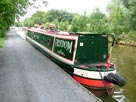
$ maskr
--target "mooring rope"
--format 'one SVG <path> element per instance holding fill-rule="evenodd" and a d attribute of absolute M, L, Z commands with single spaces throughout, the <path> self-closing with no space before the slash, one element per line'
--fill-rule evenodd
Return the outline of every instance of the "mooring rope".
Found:
<path fill-rule="evenodd" d="M 112 97 L 107 88 L 103 77 L 102 76 L 101 72 L 99 70 L 99 74 L 101 78 L 105 88 L 108 94 L 108 95 L 110 98 L 109 97 L 110 102 L 112 102 Z M 105 75 L 105 70 L 104 73 Z"/>

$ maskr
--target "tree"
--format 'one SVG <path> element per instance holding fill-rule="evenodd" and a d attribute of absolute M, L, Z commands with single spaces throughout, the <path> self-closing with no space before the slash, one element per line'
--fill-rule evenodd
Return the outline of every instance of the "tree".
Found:
<path fill-rule="evenodd" d="M 64 21 L 66 22 L 60 22 L 58 25 L 58 29 L 63 31 L 67 31 L 68 27 L 68 22 Z"/>
<path fill-rule="evenodd" d="M 78 32 L 86 31 L 87 23 L 87 16 L 81 15 L 75 15 L 71 23 L 71 27 L 70 31 L 75 32 L 79 31 Z"/>
<path fill-rule="evenodd" d="M 110 33 L 112 33 L 113 32 L 117 34 L 117 35 L 123 33 L 121 32 L 127 31 L 126 17 L 127 18 L 128 18 L 127 11 L 119 0 L 112 0 L 114 1 L 110 1 L 112 2 L 108 5 L 107 10 L 109 14 L 108 21 L 109 28 L 108 26 Z"/>
<path fill-rule="evenodd" d="M 23 25 L 27 27 L 31 27 L 34 26 L 34 22 L 33 19 L 28 18 L 27 17 L 23 23 Z"/>
<path fill-rule="evenodd" d="M 6 32 L 10 26 L 14 23 L 16 17 L 18 20 L 19 16 L 20 15 L 26 14 L 25 13 L 26 9 L 29 3 L 30 2 L 28 2 L 25 0 L 17 0 L 19 1 L 13 0 L 0 0 L 0 23 L 1 21 L 0 26 L 0 30 L 1 28 L 0 33 L 0 37 L 4 37 Z"/>
<path fill-rule="evenodd" d="M 127 20 L 127 25 L 129 25 L 129 29 L 132 31 L 136 31 L 136 4 L 135 6 L 136 2 L 135 0 L 120 0 L 127 9 L 128 13 L 129 16 L 127 17 L 126 22 Z"/>
<path fill-rule="evenodd" d="M 70 25 L 74 16 L 74 14 L 72 13 L 68 13 L 67 11 L 52 9 L 46 12 L 42 11 L 38 11 L 34 14 L 32 16 L 29 20 L 30 20 L 29 24 L 28 23 L 28 19 L 25 19 L 24 21 L 24 25 L 30 27 L 29 25 L 30 24 L 33 24 L 34 27 L 34 24 L 40 24 L 44 23 L 46 25 L 50 24 L 48 23 L 52 23 L 56 24 L 56 27 L 63 30 L 67 30 L 68 29 L 68 25 Z"/>
<path fill-rule="evenodd" d="M 39 24 L 46 23 L 46 12 L 42 11 L 38 11 L 34 14 L 33 14 L 31 19 L 33 19 L 33 23 L 35 24 Z"/>
<path fill-rule="evenodd" d="M 74 14 L 70 13 L 66 12 L 68 11 L 60 10 L 52 9 L 47 12 L 46 13 L 46 18 L 47 22 L 51 22 L 55 19 L 59 20 L 57 21 L 59 22 L 63 22 L 68 21 L 69 23 L 70 24 L 72 20 L 72 19 L 74 16 Z"/>
<path fill-rule="evenodd" d="M 95 8 L 97 9 L 94 9 L 93 13 L 90 15 L 89 20 L 87 26 L 88 24 L 87 29 L 88 31 L 92 32 L 103 33 L 107 33 L 107 19 L 105 15 L 105 14 L 102 13 L 99 9 L 100 8 Z"/>

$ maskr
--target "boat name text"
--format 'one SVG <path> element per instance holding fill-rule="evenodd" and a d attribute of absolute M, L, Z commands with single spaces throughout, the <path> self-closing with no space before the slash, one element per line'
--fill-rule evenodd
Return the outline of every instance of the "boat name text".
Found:
<path fill-rule="evenodd" d="M 56 39 L 55 43 L 55 47 L 58 47 L 63 48 L 69 52 L 70 54 L 72 50 L 72 48 L 73 42 L 65 40 L 57 39 Z"/>

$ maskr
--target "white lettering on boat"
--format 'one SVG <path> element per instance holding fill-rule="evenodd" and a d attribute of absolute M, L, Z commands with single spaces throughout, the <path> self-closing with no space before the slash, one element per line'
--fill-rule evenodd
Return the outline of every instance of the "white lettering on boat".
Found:
<path fill-rule="evenodd" d="M 60 54 L 64 56 L 65 56 L 64 51 L 63 53 L 62 49 L 56 52 Z"/>
<path fill-rule="evenodd" d="M 73 42 L 65 40 L 57 39 L 56 39 L 55 43 L 55 47 L 58 47 L 63 48 L 69 52 L 70 54 L 72 50 L 72 48 Z"/>

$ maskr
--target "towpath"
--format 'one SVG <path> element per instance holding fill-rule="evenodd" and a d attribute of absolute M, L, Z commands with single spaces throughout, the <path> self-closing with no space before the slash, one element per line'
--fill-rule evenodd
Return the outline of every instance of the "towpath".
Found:
<path fill-rule="evenodd" d="M 10 31 L 8 34 L 7 39 L 1 53 L 0 54 L 0 102 L 99 102 L 97 98 L 95 96 L 91 95 L 86 91 L 78 84 L 68 75 L 61 69 L 49 59 L 34 48 L 26 41 L 23 39 L 18 35 L 17 35 L 15 31 Z"/>

